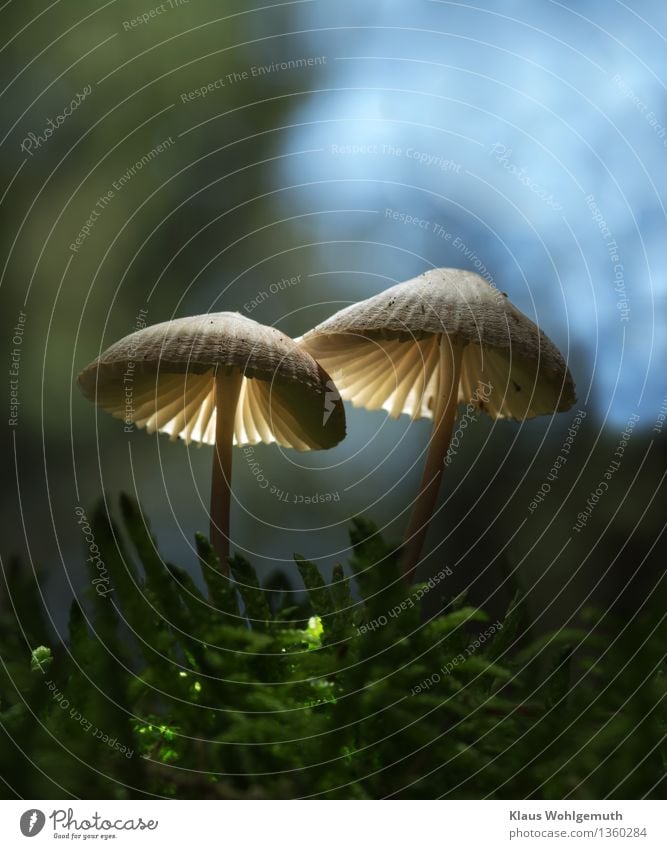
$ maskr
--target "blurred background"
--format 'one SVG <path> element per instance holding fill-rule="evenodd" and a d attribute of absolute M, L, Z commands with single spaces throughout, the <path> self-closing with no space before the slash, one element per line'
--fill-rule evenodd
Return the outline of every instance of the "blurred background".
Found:
<path fill-rule="evenodd" d="M 562 627 L 590 603 L 627 618 L 652 600 L 663 569 L 665 442 L 665 193 L 667 142 L 665 71 L 667 8 L 660 0 L 645 0 L 635 9 L 619 2 L 484 0 L 475 3 L 321 0 L 256 4 L 214 1 L 9 3 L 2 6 L 0 180 L 2 337 L 7 371 L 1 556 L 20 555 L 25 569 L 36 570 L 50 617 L 61 626 L 72 594 L 86 586 L 83 546 L 75 509 L 91 511 L 101 497 L 114 512 L 122 490 L 139 497 L 166 558 L 194 571 L 193 533 L 206 530 L 212 451 L 133 431 L 82 399 L 75 375 L 107 346 L 140 325 L 210 311 L 235 310 L 296 337 L 338 309 L 433 267 L 455 266 L 480 272 L 544 329 L 566 356 L 578 388 L 578 409 L 519 425 L 480 417 L 470 426 L 446 475 L 422 576 L 451 567 L 447 592 L 462 592 L 492 613 L 506 606 L 511 573 L 526 589 L 538 628 Z M 236 451 L 232 519 L 234 548 L 246 554 L 267 580 L 280 568 L 290 577 L 295 550 L 327 569 L 347 559 L 349 518 L 363 513 L 400 540 L 420 477 L 431 425 L 348 408 L 348 438 L 332 451 L 303 454 L 257 445 L 251 463 Z M 580 528 L 581 514 L 610 467 L 629 421 L 633 426 L 613 474 Z M 579 409 L 585 413 L 565 465 L 548 478 Z"/>

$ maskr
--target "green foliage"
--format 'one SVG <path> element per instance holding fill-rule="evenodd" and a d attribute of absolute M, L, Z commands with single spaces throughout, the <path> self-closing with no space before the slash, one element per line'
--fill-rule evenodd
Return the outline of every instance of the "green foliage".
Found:
<path fill-rule="evenodd" d="M 306 592 L 297 604 L 286 577 L 274 574 L 262 587 L 251 564 L 239 556 L 230 559 L 232 576 L 227 578 L 205 537 L 196 537 L 205 594 L 187 572 L 163 561 L 138 504 L 121 498 L 122 533 L 100 507 L 91 524 L 110 576 L 111 592 L 71 606 L 67 640 L 60 641 L 43 621 L 37 581 L 14 564 L 9 571 L 12 603 L 0 620 L 0 772 L 8 796 L 107 798 L 165 797 L 188 798 L 409 798 L 542 798 L 663 797 L 665 718 L 664 633 L 651 622 L 624 626 L 613 639 L 601 635 L 590 612 L 585 626 L 531 638 L 526 605 L 517 591 L 503 620 L 494 621 L 461 598 L 445 599 L 446 576 L 407 588 L 400 578 L 397 550 L 385 542 L 371 524 L 359 518 L 352 524 L 352 580 L 337 565 L 328 583 L 314 564 L 294 556 Z M 425 622 L 420 601 L 427 595 L 443 598 L 439 615 Z"/>

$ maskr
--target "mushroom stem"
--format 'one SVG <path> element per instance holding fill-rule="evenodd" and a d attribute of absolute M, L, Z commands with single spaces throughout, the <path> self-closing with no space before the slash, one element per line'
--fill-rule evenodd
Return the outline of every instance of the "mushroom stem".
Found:
<path fill-rule="evenodd" d="M 224 574 L 229 576 L 229 565 L 228 561 L 230 544 L 230 510 L 233 438 L 236 412 L 243 376 L 236 368 L 225 374 L 221 369 L 215 375 L 215 392 L 216 426 L 211 489 L 210 516 L 210 542 L 219 556 Z"/>
<path fill-rule="evenodd" d="M 448 448 L 456 415 L 463 348 L 461 344 L 451 340 L 445 333 L 439 336 L 439 360 L 437 389 L 434 400 L 433 429 L 419 492 L 414 502 L 402 554 L 402 570 L 406 581 L 410 581 L 417 566 L 439 491 Z"/>

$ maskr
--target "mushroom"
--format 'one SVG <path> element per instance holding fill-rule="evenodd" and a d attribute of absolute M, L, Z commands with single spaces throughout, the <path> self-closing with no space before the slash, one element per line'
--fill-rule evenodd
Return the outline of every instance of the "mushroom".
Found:
<path fill-rule="evenodd" d="M 210 503 L 210 538 L 224 569 L 228 572 L 230 492 L 233 445 L 277 442 L 284 447 L 305 450 L 331 448 L 345 436 L 345 418 L 342 402 L 330 377 L 309 354 L 276 328 L 265 326 L 237 313 L 221 312 L 172 320 L 143 328 L 113 344 L 79 374 L 78 382 L 84 396 L 127 424 L 170 434 L 172 440 L 181 439 L 215 445 Z"/>
<path fill-rule="evenodd" d="M 494 419 L 505 418 L 520 420 L 567 410 L 576 401 L 573 380 L 559 351 L 539 328 L 481 276 L 461 269 L 434 269 L 361 302 L 346 307 L 305 334 L 298 342 L 332 374 L 342 398 L 368 410 L 386 409 L 393 418 L 405 414 L 433 419 L 433 429 L 419 492 L 414 503 L 402 555 L 403 574 L 409 579 L 417 565 L 438 493 L 459 402 L 471 403 Z"/>

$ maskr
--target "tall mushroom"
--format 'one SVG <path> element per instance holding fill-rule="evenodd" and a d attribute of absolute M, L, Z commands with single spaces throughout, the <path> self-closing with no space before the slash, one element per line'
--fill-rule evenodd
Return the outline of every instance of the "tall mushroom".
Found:
<path fill-rule="evenodd" d="M 562 356 L 547 336 L 506 297 L 478 275 L 462 269 L 433 269 L 416 278 L 394 286 L 377 295 L 340 311 L 304 335 L 299 343 L 332 374 L 342 398 L 368 410 L 385 409 L 394 418 L 405 412 L 414 418 L 433 418 L 433 429 L 420 489 L 412 510 L 403 551 L 403 570 L 408 579 L 416 568 L 438 493 L 459 402 L 472 403 L 493 418 L 509 418 L 517 420 L 568 410 L 576 400 L 573 381 Z"/>
<path fill-rule="evenodd" d="M 264 326 L 237 313 L 223 312 L 177 319 L 143 328 L 115 343 L 79 374 L 78 383 L 85 396 L 116 417 L 152 432 L 166 432 L 174 439 L 181 438 L 215 445 L 211 491 L 210 537 L 225 570 L 228 566 L 230 494 L 233 445 L 277 442 L 284 447 L 305 450 L 331 448 L 345 436 L 344 407 L 329 376 L 308 353 L 276 328 Z"/>

